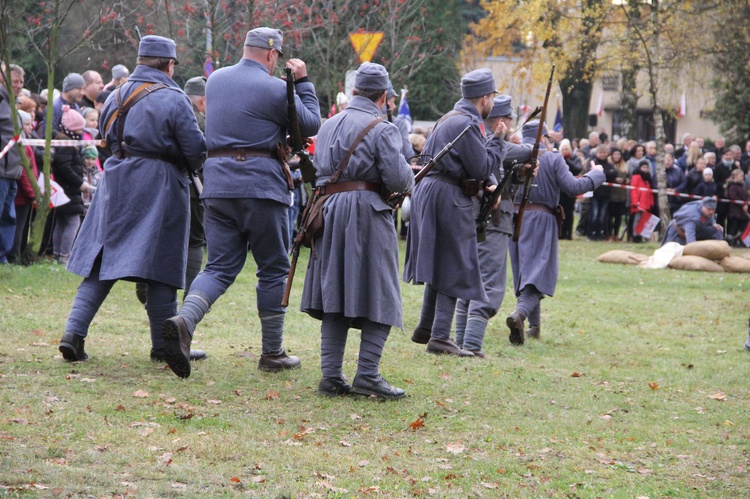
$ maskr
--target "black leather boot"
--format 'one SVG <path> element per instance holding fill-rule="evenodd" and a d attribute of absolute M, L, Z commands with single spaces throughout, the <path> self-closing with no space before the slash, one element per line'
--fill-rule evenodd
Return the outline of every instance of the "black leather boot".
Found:
<path fill-rule="evenodd" d="M 84 349 L 85 338 L 70 332 L 65 332 L 60 341 L 59 351 L 61 352 L 64 359 L 71 362 L 80 361 L 84 361 L 89 358 Z"/>

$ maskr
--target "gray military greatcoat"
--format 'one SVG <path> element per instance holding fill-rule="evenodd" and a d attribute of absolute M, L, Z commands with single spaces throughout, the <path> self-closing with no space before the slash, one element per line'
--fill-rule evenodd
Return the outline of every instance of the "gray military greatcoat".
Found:
<path fill-rule="evenodd" d="M 558 233 L 556 217 L 551 213 L 526 209 L 524 216 L 519 241 L 511 242 L 510 251 L 515 292 L 517 296 L 526 285 L 533 285 L 540 292 L 553 297 L 558 277 Z M 560 190 L 573 197 L 593 190 L 604 182 L 605 176 L 603 172 L 594 169 L 579 179 L 573 176 L 560 153 L 556 151 L 547 151 L 543 153 L 540 149 L 539 168 L 529 199 L 529 205 L 542 205 L 553 211 L 559 203 Z M 523 190 L 521 186 L 515 199 L 520 200 Z"/>
<path fill-rule="evenodd" d="M 427 283 L 440 292 L 453 297 L 475 300 L 487 300 L 482 284 L 477 253 L 476 226 L 472 208 L 472 198 L 462 193 L 461 187 L 436 178 L 433 174 L 454 179 L 487 179 L 503 161 L 505 154 L 505 144 L 502 137 L 495 137 L 485 145 L 484 127 L 479 113 L 472 103 L 462 98 L 453 109 L 459 113 L 448 117 L 438 124 L 426 142 L 423 153 L 434 156 L 449 142 L 455 139 L 469 124 L 472 128 L 415 188 L 412 197 L 411 218 L 407 240 L 407 251 L 403 280 L 417 284 Z"/>
<path fill-rule="evenodd" d="M 189 221 L 189 182 L 183 168 L 198 169 L 206 147 L 204 137 L 197 124 L 189 99 L 177 85 L 162 71 L 139 65 L 120 89 L 122 102 L 143 82 L 160 82 L 169 86 L 147 96 L 131 108 L 127 116 L 124 134 L 124 149 L 134 156 L 121 159 L 113 155 L 104 163 L 104 174 L 74 245 L 67 270 L 84 277 L 89 277 L 96 258 L 101 253 L 100 280 L 130 279 L 155 281 L 179 288 L 184 287 Z M 104 135 L 107 122 L 118 108 L 114 93 L 105 102 L 100 120 L 100 132 Z M 117 119 L 106 135 L 109 142 L 117 144 Z M 160 155 L 162 159 L 147 158 L 140 155 Z"/>
<path fill-rule="evenodd" d="M 309 262 L 301 302 L 301 310 L 320 320 L 323 313 L 339 313 L 349 318 L 365 318 L 378 323 L 402 327 L 402 312 L 398 264 L 398 243 L 391 210 L 376 191 L 359 190 L 333 194 L 325 201 L 324 212 L 325 224 L 323 234 L 316 238 Z M 401 153 L 401 139 L 398 129 L 392 124 L 384 121 L 370 130 L 355 150 L 338 183 L 354 180 L 383 184 L 389 192 L 400 192 L 411 190 L 414 181 L 411 170 Z M 315 165 L 319 175 L 318 185 L 324 184 L 333 174 L 357 136 L 374 119 L 382 115 L 376 105 L 366 97 L 354 96 L 346 109 L 323 124 L 317 137 Z M 355 320 L 352 327 L 359 327 Z"/>

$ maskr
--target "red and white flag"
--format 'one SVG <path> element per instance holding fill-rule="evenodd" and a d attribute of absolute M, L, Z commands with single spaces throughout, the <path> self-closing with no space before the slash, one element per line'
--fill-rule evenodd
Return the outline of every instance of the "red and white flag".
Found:
<path fill-rule="evenodd" d="M 746 247 L 750 247 L 750 223 L 748 223 L 741 235 L 740 238 L 743 243 Z"/>
<path fill-rule="evenodd" d="M 53 208 L 63 205 L 70 202 L 70 198 L 65 194 L 63 188 L 55 181 L 50 179 L 51 194 L 50 195 L 50 207 Z M 37 181 L 40 188 L 41 193 L 44 194 L 44 174 L 40 173 Z"/>
<path fill-rule="evenodd" d="M 655 215 L 651 213 L 646 212 L 642 213 L 639 222 L 636 224 L 635 229 L 636 235 L 639 235 L 645 238 L 649 238 L 659 223 L 660 219 Z"/>
<path fill-rule="evenodd" d="M 685 91 L 683 91 L 680 102 L 680 106 L 677 114 L 677 118 L 681 118 L 685 116 L 686 114 L 686 96 Z"/>
<path fill-rule="evenodd" d="M 597 106 L 597 115 L 600 119 L 601 118 L 603 113 L 604 108 L 603 103 L 604 90 L 602 89 L 600 93 L 600 94 Z"/>

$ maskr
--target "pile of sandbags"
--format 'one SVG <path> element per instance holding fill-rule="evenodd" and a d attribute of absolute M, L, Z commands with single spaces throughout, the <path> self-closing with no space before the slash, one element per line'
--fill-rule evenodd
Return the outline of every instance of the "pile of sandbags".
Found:
<path fill-rule="evenodd" d="M 601 255 L 597 259 L 599 262 L 606 263 L 636 265 L 646 260 L 648 256 L 630 251 L 622 250 L 611 250 Z"/>
<path fill-rule="evenodd" d="M 652 257 L 624 250 L 613 250 L 600 255 L 597 260 L 603 263 L 610 263 L 638 265 L 644 268 L 663 268 L 667 266 L 674 269 L 710 272 L 750 273 L 750 252 L 743 252 L 733 256 L 731 249 L 726 241 L 712 240 L 700 241 L 681 246 L 677 243 L 669 243 L 655 252 Z M 675 244 L 678 248 L 666 247 Z M 655 258 L 658 256 L 665 256 L 666 258 Z"/>

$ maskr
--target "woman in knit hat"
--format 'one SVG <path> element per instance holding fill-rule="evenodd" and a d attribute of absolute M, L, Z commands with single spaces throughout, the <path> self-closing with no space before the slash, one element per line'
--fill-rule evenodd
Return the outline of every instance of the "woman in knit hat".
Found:
<path fill-rule="evenodd" d="M 55 262 L 65 264 L 69 257 L 84 211 L 82 192 L 88 192 L 93 189 L 84 179 L 83 168 L 83 163 L 78 147 L 74 146 L 55 147 L 55 156 L 52 165 L 52 173 L 70 201 L 63 205 L 55 208 L 55 223 L 53 231 L 53 257 Z M 85 120 L 79 112 L 66 105 L 63 107 L 60 130 L 55 137 L 56 140 L 81 140 L 81 134 L 85 125 Z"/>

